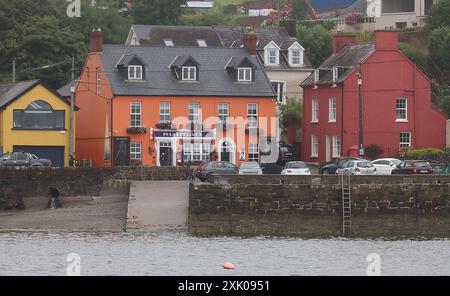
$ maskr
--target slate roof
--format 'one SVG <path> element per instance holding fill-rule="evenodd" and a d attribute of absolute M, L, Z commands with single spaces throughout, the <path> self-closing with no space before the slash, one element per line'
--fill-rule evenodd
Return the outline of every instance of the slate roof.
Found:
<path fill-rule="evenodd" d="M 249 55 L 248 50 L 241 48 L 201 47 L 179 47 L 112 45 L 104 45 L 103 52 L 99 54 L 115 95 L 131 95 L 136 96 L 140 95 L 151 96 L 221 96 L 244 97 L 268 97 L 273 98 L 275 95 L 269 81 L 257 59 Z M 236 83 L 235 80 L 225 68 L 226 64 L 234 57 L 242 58 L 246 57 L 257 66 L 255 70 L 254 82 L 244 84 Z M 123 72 L 116 68 L 116 64 L 124 54 L 137 55 L 146 63 L 144 81 L 127 81 Z M 176 58 L 189 55 L 199 63 L 199 81 L 191 82 L 178 81 L 170 66 Z"/>
<path fill-rule="evenodd" d="M 321 18 L 342 18 L 346 16 L 348 14 L 354 12 L 359 13 L 364 16 L 367 16 L 367 0 L 359 0 L 357 1 L 351 5 L 343 9 L 337 10 L 332 12 L 328 12 L 321 14 L 320 15 Z"/>
<path fill-rule="evenodd" d="M 168 38 L 172 39 L 174 46 L 198 46 L 196 39 L 204 39 L 209 47 L 233 47 L 238 48 L 243 47 L 243 37 L 248 29 L 240 26 L 166 26 L 141 25 L 133 25 L 132 27 L 141 45 L 164 45 L 164 39 Z M 260 60 L 264 62 L 263 50 L 272 40 L 280 47 L 281 51 L 287 52 L 288 48 L 298 41 L 297 38 L 290 36 L 284 27 L 269 28 L 265 27 L 253 27 L 252 30 L 257 34 L 258 38 L 257 48 Z M 264 66 L 267 70 L 294 69 L 298 70 L 307 69 L 311 69 L 312 65 L 305 52 L 304 59 L 304 67 L 300 68 L 293 68 L 289 66 L 287 54 L 281 55 L 280 60 L 280 65 L 276 67 L 270 67 Z M 211 36 L 216 36 L 216 40 Z"/>
<path fill-rule="evenodd" d="M 360 63 L 366 59 L 370 55 L 375 51 L 375 46 L 371 43 L 360 43 L 358 44 L 351 44 L 346 46 L 330 57 L 319 66 L 319 70 L 329 70 L 327 71 L 320 71 L 326 75 L 321 75 L 317 84 L 318 85 L 325 85 L 333 83 L 332 78 L 332 71 L 329 71 L 334 67 L 340 68 L 340 72 L 339 77 L 337 83 L 343 82 L 348 74 Z M 314 72 L 300 85 L 303 86 L 309 86 L 314 85 Z"/>
<path fill-rule="evenodd" d="M 29 89 L 36 85 L 39 81 L 40 80 L 29 80 L 31 81 L 27 81 L 12 83 L 13 82 L 0 83 L 0 109 L 4 107 L 19 96 Z"/>

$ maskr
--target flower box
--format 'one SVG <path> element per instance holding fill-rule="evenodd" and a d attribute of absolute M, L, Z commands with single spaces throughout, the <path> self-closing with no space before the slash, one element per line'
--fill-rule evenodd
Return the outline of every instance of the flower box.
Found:
<path fill-rule="evenodd" d="M 176 129 L 174 125 L 173 126 L 172 122 L 160 122 L 156 124 L 156 128 L 158 129 L 165 130 L 174 130 Z"/>
<path fill-rule="evenodd" d="M 127 133 L 132 134 L 143 134 L 147 133 L 147 129 L 145 127 L 141 126 L 138 126 L 134 127 L 128 127 L 127 129 Z"/>

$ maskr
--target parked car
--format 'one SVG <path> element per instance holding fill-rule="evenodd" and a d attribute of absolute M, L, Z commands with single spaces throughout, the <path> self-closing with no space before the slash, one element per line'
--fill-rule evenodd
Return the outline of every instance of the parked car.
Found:
<path fill-rule="evenodd" d="M 372 163 L 375 167 L 377 170 L 377 174 L 380 175 L 391 175 L 393 170 L 401 163 L 401 160 L 393 158 L 384 158 L 380 159 L 373 160 Z"/>
<path fill-rule="evenodd" d="M 279 175 L 283 169 L 283 167 L 277 163 L 261 163 L 260 165 L 264 174 L 268 174 Z"/>
<path fill-rule="evenodd" d="M 377 170 L 371 162 L 367 160 L 361 159 L 357 159 L 359 160 L 349 160 L 345 163 L 343 167 L 337 170 L 337 174 L 342 173 L 348 173 L 352 175 L 373 175 L 377 174 Z"/>
<path fill-rule="evenodd" d="M 294 151 L 292 145 L 288 144 L 280 144 L 279 149 L 279 155 L 278 164 L 282 166 L 287 162 L 296 160 L 294 158 Z"/>
<path fill-rule="evenodd" d="M 431 174 L 433 173 L 433 169 L 428 161 L 418 160 L 405 160 L 400 163 L 393 171 L 392 169 L 392 174 Z"/>
<path fill-rule="evenodd" d="M 262 169 L 259 163 L 257 162 L 242 162 L 239 169 L 239 175 L 262 175 L 263 173 Z"/>
<path fill-rule="evenodd" d="M 357 160 L 360 158 L 352 157 L 347 157 L 349 158 L 344 158 L 340 159 L 333 163 L 324 165 L 320 167 L 319 172 L 321 174 L 336 174 L 337 170 L 345 166 L 349 160 Z"/>
<path fill-rule="evenodd" d="M 222 161 L 210 161 L 212 162 L 207 162 L 203 164 L 199 167 L 201 169 L 200 170 L 197 174 L 198 178 L 202 181 L 207 181 L 213 175 L 235 175 L 239 174 L 239 168 L 235 165 L 231 163 Z"/>
<path fill-rule="evenodd" d="M 36 155 L 20 151 L 19 152 L 5 153 L 0 156 L 0 166 L 7 167 L 51 167 L 51 161 L 47 159 L 39 159 Z"/>
<path fill-rule="evenodd" d="M 304 162 L 299 161 L 295 161 L 293 162 L 289 162 L 285 165 L 285 169 L 280 173 L 283 175 L 311 175 L 311 173 L 306 163 Z"/>

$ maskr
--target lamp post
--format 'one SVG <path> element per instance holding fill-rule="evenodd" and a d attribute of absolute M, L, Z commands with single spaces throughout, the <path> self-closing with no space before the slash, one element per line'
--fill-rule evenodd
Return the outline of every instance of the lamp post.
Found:
<path fill-rule="evenodd" d="M 364 144 L 363 125 L 363 110 L 362 103 L 363 105 L 362 86 L 362 67 L 361 62 L 358 67 L 358 83 L 359 103 L 359 154 L 360 158 L 364 158 Z"/>
<path fill-rule="evenodd" d="M 73 165 L 71 166 L 75 166 L 74 161 L 74 108 L 75 86 L 75 78 L 74 74 L 75 68 L 75 59 L 76 58 L 72 57 L 72 61 L 71 80 L 71 85 L 70 90 L 71 94 L 70 107 L 70 119 L 69 140 L 69 162 Z"/>

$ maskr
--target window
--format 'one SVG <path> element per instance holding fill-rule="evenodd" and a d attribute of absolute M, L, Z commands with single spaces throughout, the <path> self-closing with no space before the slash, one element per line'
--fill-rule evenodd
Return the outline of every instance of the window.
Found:
<path fill-rule="evenodd" d="M 198 103 L 190 103 L 189 106 L 189 120 L 192 122 L 199 122 L 200 120 L 200 104 Z"/>
<path fill-rule="evenodd" d="M 316 85 L 319 80 L 320 76 L 320 72 L 317 68 L 315 71 L 314 69 L 314 82 Z"/>
<path fill-rule="evenodd" d="M 403 122 L 407 121 L 407 99 L 397 99 L 396 102 L 396 121 L 399 122 Z"/>
<path fill-rule="evenodd" d="M 407 147 L 411 147 L 411 133 L 409 132 L 404 132 L 400 133 L 400 147 L 402 148 Z"/>
<path fill-rule="evenodd" d="M 383 0 L 381 4 L 382 9 L 382 13 L 397 13 L 414 12 L 415 10 L 415 0 L 398 0 L 394 1 L 390 0 Z"/>
<path fill-rule="evenodd" d="M 248 127 L 251 128 L 257 128 L 258 126 L 258 107 L 256 103 L 249 103 L 248 106 L 248 113 L 247 117 Z"/>
<path fill-rule="evenodd" d="M 185 66 L 187 67 L 182 67 L 182 80 L 187 81 L 195 81 L 197 78 L 197 68 L 195 67 L 189 67 Z"/>
<path fill-rule="evenodd" d="M 271 47 L 266 47 L 265 50 L 265 64 L 268 65 L 277 66 L 279 63 L 279 51 L 276 45 L 276 44 L 273 43 L 269 45 Z"/>
<path fill-rule="evenodd" d="M 333 83 L 336 83 L 338 79 L 339 74 L 338 69 L 337 67 L 333 67 L 332 70 L 333 79 Z"/>
<path fill-rule="evenodd" d="M 201 47 L 207 47 L 207 45 L 206 41 L 202 39 L 198 39 L 197 42 L 198 46 Z"/>
<path fill-rule="evenodd" d="M 218 116 L 219 120 L 223 123 L 228 123 L 229 111 L 229 104 L 227 103 L 219 103 L 218 108 Z"/>
<path fill-rule="evenodd" d="M 183 159 L 186 164 L 186 162 L 199 161 L 209 161 L 210 159 L 210 147 L 211 149 L 210 143 L 184 143 L 183 146 Z"/>
<path fill-rule="evenodd" d="M 252 80 L 252 68 L 238 68 L 238 81 L 241 82 L 251 82 Z"/>
<path fill-rule="evenodd" d="M 285 100 L 286 83 L 281 81 L 274 81 L 270 83 L 272 84 L 272 86 L 277 94 L 277 102 L 281 104 L 285 104 L 286 103 Z"/>
<path fill-rule="evenodd" d="M 172 47 L 174 46 L 174 44 L 172 39 L 164 39 L 164 42 L 165 46 Z"/>
<path fill-rule="evenodd" d="M 101 92 L 101 73 L 100 68 L 96 68 L 96 75 L 97 73 L 96 80 L 96 92 L 99 93 Z"/>
<path fill-rule="evenodd" d="M 319 106 L 318 99 L 313 99 L 312 102 L 312 122 L 314 123 L 318 123 L 319 121 Z"/>
<path fill-rule="evenodd" d="M 251 161 L 259 161 L 259 149 L 258 144 L 254 143 L 250 143 L 249 146 L 249 150 L 248 154 L 249 156 L 248 160 Z"/>
<path fill-rule="evenodd" d="M 298 49 L 296 49 L 290 51 L 290 62 L 291 66 L 302 66 L 303 64 L 303 54 L 302 50 Z"/>
<path fill-rule="evenodd" d="M 13 110 L 13 129 L 52 129 L 61 130 L 65 129 L 65 110 L 55 110 L 46 102 L 41 100 L 37 100 L 28 105 L 25 110 Z"/>
<path fill-rule="evenodd" d="M 130 105 L 131 124 L 130 126 L 132 127 L 136 127 L 141 126 L 141 102 L 132 102 Z"/>
<path fill-rule="evenodd" d="M 336 122 L 336 99 L 334 98 L 330 98 L 329 101 L 329 122 Z"/>
<path fill-rule="evenodd" d="M 311 157 L 318 157 L 318 148 L 319 150 L 318 136 L 316 135 L 311 135 Z"/>
<path fill-rule="evenodd" d="M 142 143 L 140 142 L 131 142 L 130 145 L 130 154 L 131 164 L 133 165 L 137 165 L 142 164 Z"/>
<path fill-rule="evenodd" d="M 142 78 L 142 66 L 128 66 L 128 79 L 133 80 L 141 80 Z"/>
<path fill-rule="evenodd" d="M 333 140 L 332 154 L 334 158 L 340 157 L 341 155 L 341 140 L 340 136 L 333 136 L 332 142 Z"/>
<path fill-rule="evenodd" d="M 161 102 L 160 105 L 160 122 L 169 122 L 171 121 L 170 110 L 170 103 L 168 102 Z"/>

